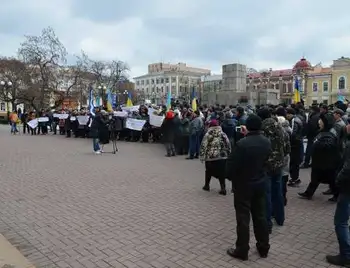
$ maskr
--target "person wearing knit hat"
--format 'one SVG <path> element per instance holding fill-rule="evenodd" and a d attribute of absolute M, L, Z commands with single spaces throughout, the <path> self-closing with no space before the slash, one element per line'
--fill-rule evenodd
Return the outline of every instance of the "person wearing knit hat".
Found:
<path fill-rule="evenodd" d="M 335 195 L 328 201 L 337 201 L 337 195 L 338 191 L 336 185 L 335 180 L 338 168 L 341 164 L 341 153 L 338 146 L 338 141 L 335 130 L 333 129 L 334 121 L 332 114 L 328 113 L 324 114 L 321 114 L 319 122 L 320 132 L 316 137 L 314 141 L 312 153 L 311 180 L 305 192 L 299 193 L 299 196 L 302 198 L 311 199 L 318 187 L 320 183 L 329 183 L 331 189 L 330 194 Z"/>
<path fill-rule="evenodd" d="M 257 241 L 257 249 L 260 256 L 266 258 L 270 249 L 269 240 L 269 234 L 266 210 L 266 169 L 267 161 L 272 151 L 270 140 L 261 133 L 262 121 L 259 116 L 253 114 L 248 116 L 245 124 L 248 131 L 247 135 L 238 141 L 235 148 L 227 161 L 227 176 L 232 182 L 234 193 L 234 201 L 236 214 L 237 232 L 236 248 L 231 248 L 227 250 L 227 254 L 232 257 L 237 259 L 244 260 L 248 260 L 250 230 L 249 226 L 250 222 L 250 213 L 255 222 L 253 226 L 255 237 Z"/>

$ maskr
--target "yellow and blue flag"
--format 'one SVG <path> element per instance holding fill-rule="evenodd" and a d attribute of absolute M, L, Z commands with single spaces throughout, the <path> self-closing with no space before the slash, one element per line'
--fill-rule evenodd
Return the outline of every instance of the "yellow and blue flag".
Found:
<path fill-rule="evenodd" d="M 107 108 L 106 106 L 108 112 L 113 112 L 113 105 L 112 107 L 113 100 L 111 91 L 108 88 L 107 93 L 107 106 L 106 104 Z"/>
<path fill-rule="evenodd" d="M 294 103 L 297 103 L 301 101 L 301 97 L 299 83 L 299 79 L 297 78 L 295 79 L 294 92 L 294 98 L 293 96 Z"/>
<path fill-rule="evenodd" d="M 192 110 L 195 111 L 197 110 L 197 99 L 195 89 L 194 87 L 192 90 L 191 102 Z"/>
<path fill-rule="evenodd" d="M 131 93 L 129 92 L 128 91 L 128 96 L 126 104 L 126 107 L 129 107 L 133 106 Z"/>

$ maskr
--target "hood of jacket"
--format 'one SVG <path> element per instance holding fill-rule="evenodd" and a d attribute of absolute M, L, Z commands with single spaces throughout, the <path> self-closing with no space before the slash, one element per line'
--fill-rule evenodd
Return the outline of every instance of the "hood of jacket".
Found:
<path fill-rule="evenodd" d="M 214 127 L 209 127 L 208 130 L 208 135 L 214 138 L 219 137 L 221 137 L 222 130 L 221 126 L 212 126 Z"/>
<path fill-rule="evenodd" d="M 276 119 L 271 117 L 272 118 L 268 118 L 264 120 L 263 119 L 262 125 L 262 129 L 264 132 L 266 136 L 270 136 L 274 134 L 275 133 L 275 129 L 278 125 L 279 124 L 277 120 Z"/>

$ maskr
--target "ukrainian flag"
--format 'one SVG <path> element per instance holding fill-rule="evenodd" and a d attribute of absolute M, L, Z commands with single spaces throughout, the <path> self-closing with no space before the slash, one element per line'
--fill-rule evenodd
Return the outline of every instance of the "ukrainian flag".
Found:
<path fill-rule="evenodd" d="M 171 108 L 171 90 L 172 89 L 168 90 L 167 98 L 166 102 L 167 110 L 170 110 Z"/>
<path fill-rule="evenodd" d="M 192 106 L 192 110 L 195 111 L 197 110 L 197 99 L 195 89 L 194 87 L 192 90 L 191 102 Z"/>
<path fill-rule="evenodd" d="M 107 93 L 107 107 L 106 107 L 108 112 L 113 112 L 113 100 L 111 91 L 108 88 Z"/>
<path fill-rule="evenodd" d="M 295 80 L 294 91 L 294 103 L 297 103 L 301 101 L 301 97 L 299 85 L 299 81 L 297 77 Z"/>
<path fill-rule="evenodd" d="M 133 106 L 131 93 L 129 92 L 128 91 L 128 96 L 126 104 L 126 107 L 129 107 Z"/>

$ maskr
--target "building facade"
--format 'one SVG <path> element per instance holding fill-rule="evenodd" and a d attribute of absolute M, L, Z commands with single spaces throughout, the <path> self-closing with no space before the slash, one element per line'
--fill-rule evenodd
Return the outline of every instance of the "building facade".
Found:
<path fill-rule="evenodd" d="M 212 72 L 208 69 L 205 69 L 187 66 L 186 63 L 171 64 L 169 63 L 154 63 L 148 65 L 148 73 L 144 75 L 134 78 L 136 94 L 143 96 L 146 99 L 150 99 L 153 103 L 160 104 L 165 102 L 168 92 L 170 91 L 173 98 L 177 99 L 181 99 L 189 101 L 192 93 L 193 89 L 198 90 L 202 76 L 208 76 Z"/>

